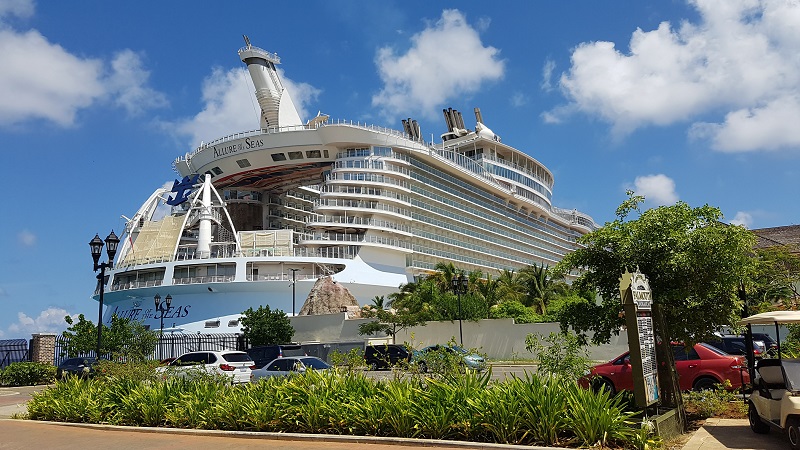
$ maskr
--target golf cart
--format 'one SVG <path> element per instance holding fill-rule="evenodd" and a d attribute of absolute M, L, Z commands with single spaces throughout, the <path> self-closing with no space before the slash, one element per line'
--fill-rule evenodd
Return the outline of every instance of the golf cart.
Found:
<path fill-rule="evenodd" d="M 753 389 L 749 401 L 748 419 L 752 430 L 756 433 L 765 434 L 774 428 L 786 433 L 792 449 L 800 449 L 800 359 L 783 359 L 781 353 L 779 325 L 800 323 L 800 311 L 775 311 L 754 315 L 740 320 L 739 325 L 748 325 L 748 332 L 752 337 L 750 325 L 775 325 L 777 338 L 777 358 L 763 359 L 757 361 L 751 374 Z"/>

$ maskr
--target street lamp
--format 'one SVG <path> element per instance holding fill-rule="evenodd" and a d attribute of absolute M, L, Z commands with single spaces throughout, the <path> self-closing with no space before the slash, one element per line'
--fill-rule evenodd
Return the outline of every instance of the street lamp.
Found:
<path fill-rule="evenodd" d="M 296 272 L 301 269 L 295 268 L 291 268 L 289 269 L 292 273 L 292 313 L 294 317 L 295 315 L 295 310 L 296 290 L 296 286 L 295 288 L 296 280 Z"/>
<path fill-rule="evenodd" d="M 161 297 L 158 293 L 154 296 L 155 307 L 160 313 L 160 324 L 159 347 L 159 359 L 162 360 L 163 358 L 162 350 L 163 332 L 163 324 L 164 314 L 169 310 L 171 303 L 172 299 L 171 295 L 167 294 L 162 304 Z M 167 306 L 164 308 L 161 306 L 163 305 Z"/>
<path fill-rule="evenodd" d="M 105 238 L 105 244 L 108 258 L 108 262 L 99 263 L 99 261 L 104 243 L 100 238 L 98 233 L 90 242 L 91 253 L 94 263 L 94 271 L 100 270 L 100 274 L 97 277 L 100 291 L 99 294 L 99 314 L 97 332 L 96 358 L 100 358 L 102 323 L 104 294 L 105 276 L 105 270 L 108 268 L 113 268 L 113 261 L 120 241 L 113 231 Z"/>
<path fill-rule="evenodd" d="M 462 273 L 452 279 L 452 287 L 453 291 L 457 294 L 458 304 L 459 335 L 460 339 L 460 344 L 463 348 L 462 316 L 461 305 L 461 296 L 467 292 L 468 280 Z"/>

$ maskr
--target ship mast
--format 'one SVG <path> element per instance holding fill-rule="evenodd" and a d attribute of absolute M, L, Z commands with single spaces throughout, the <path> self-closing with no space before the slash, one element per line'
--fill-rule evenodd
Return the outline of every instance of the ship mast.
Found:
<path fill-rule="evenodd" d="M 275 65 L 280 63 L 280 58 L 275 54 L 251 45 L 248 37 L 244 36 L 246 46 L 238 51 L 241 60 L 247 65 L 249 73 L 254 84 L 256 97 L 261 109 L 260 121 L 262 129 L 292 126 L 302 126 L 303 124 L 288 91 L 283 85 L 277 72 Z"/>

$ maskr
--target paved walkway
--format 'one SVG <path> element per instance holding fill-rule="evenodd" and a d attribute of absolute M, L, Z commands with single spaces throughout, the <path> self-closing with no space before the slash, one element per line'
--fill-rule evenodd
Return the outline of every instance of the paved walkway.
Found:
<path fill-rule="evenodd" d="M 765 435 L 755 433 L 751 430 L 747 419 L 729 419 L 709 418 L 703 427 L 696 431 L 690 439 L 684 446 L 682 450 L 720 450 L 724 449 L 757 450 L 785 449 L 789 447 L 788 440 L 785 435 L 774 430 Z"/>

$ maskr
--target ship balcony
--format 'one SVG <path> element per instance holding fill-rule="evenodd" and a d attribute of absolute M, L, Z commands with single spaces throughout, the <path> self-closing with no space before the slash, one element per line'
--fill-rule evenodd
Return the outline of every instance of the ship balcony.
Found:
<path fill-rule="evenodd" d="M 363 214 L 369 214 L 380 213 L 400 217 L 407 220 L 410 219 L 411 212 L 409 208 L 402 208 L 372 201 L 341 199 L 320 199 L 315 205 L 315 211 L 334 210 L 341 210 L 346 209 L 350 211 L 357 211 Z"/>
<path fill-rule="evenodd" d="M 150 287 L 156 287 L 162 285 L 162 280 L 149 280 L 147 281 L 141 281 L 129 282 L 114 284 L 107 289 L 110 291 L 117 291 Z M 99 290 L 94 293 L 99 295 Z"/>
<path fill-rule="evenodd" d="M 374 229 L 387 231 L 408 236 L 412 236 L 411 227 L 408 225 L 400 224 L 395 222 L 372 218 L 366 218 L 354 216 L 338 216 L 316 215 L 308 218 L 307 226 L 312 227 L 348 229 Z"/>
<path fill-rule="evenodd" d="M 196 277 L 174 278 L 172 281 L 174 285 L 200 284 L 209 283 L 225 283 L 234 281 L 235 276 L 231 275 L 225 275 L 221 276 L 208 276 Z"/>
<path fill-rule="evenodd" d="M 308 234 L 301 234 L 299 238 L 302 245 L 330 245 L 331 243 L 346 242 L 361 245 L 384 247 L 395 249 L 410 253 L 412 247 L 411 242 L 395 238 L 385 237 L 370 235 L 335 233 L 310 233 Z"/>

